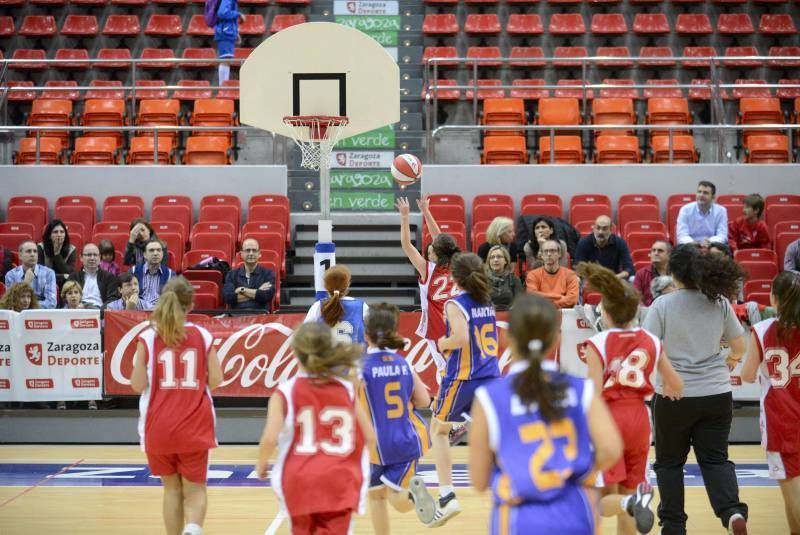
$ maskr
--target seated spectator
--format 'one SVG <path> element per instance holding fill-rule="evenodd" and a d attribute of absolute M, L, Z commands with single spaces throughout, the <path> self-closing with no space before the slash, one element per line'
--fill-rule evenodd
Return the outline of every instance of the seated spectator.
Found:
<path fill-rule="evenodd" d="M 656 240 L 651 247 L 650 252 L 651 265 L 640 269 L 636 272 L 633 283 L 634 288 L 638 290 L 642 296 L 642 306 L 649 306 L 655 298 L 651 290 L 651 285 L 652 281 L 661 276 L 669 275 L 668 264 L 672 247 L 669 242 L 661 240 Z"/>
<path fill-rule="evenodd" d="M 157 239 L 156 233 L 150 224 L 144 218 L 136 218 L 131 222 L 129 240 L 126 247 L 123 260 L 123 265 L 134 266 L 143 263 L 144 259 L 145 248 L 152 239 Z M 168 253 L 165 245 L 163 245 L 163 251 L 161 263 L 167 266 L 168 258 Z"/>
<path fill-rule="evenodd" d="M 6 289 L 10 289 L 13 285 L 24 282 L 31 286 L 38 300 L 40 308 L 51 309 L 56 307 L 57 301 L 57 293 L 56 274 L 51 268 L 37 263 L 38 255 L 37 243 L 31 241 L 24 241 L 19 246 L 19 255 L 20 265 L 6 273 L 5 280 Z"/>
<path fill-rule="evenodd" d="M 77 282 L 73 280 L 69 280 L 64 283 L 61 290 L 62 308 L 67 309 L 80 309 L 85 308 L 82 302 L 83 300 L 83 291 L 81 285 Z"/>
<path fill-rule="evenodd" d="M 573 264 L 577 265 L 581 262 L 595 262 L 612 271 L 621 279 L 627 279 L 635 274 L 635 270 L 627 244 L 624 239 L 619 236 L 612 234 L 612 223 L 610 217 L 604 215 L 598 217 L 593 226 L 591 234 L 583 237 L 579 240 Z"/>
<path fill-rule="evenodd" d="M 800 273 L 800 239 L 798 239 L 789 244 L 786 250 L 784 258 L 784 270 Z"/>
<path fill-rule="evenodd" d="M 488 252 L 486 263 L 488 277 L 491 288 L 491 297 L 493 304 L 497 307 L 509 308 L 515 297 L 524 291 L 520 279 L 516 275 L 513 270 L 508 251 L 503 245 L 494 245 Z"/>
<path fill-rule="evenodd" d="M 116 310 L 141 311 L 145 310 L 142 300 L 139 297 L 139 287 L 137 278 L 130 272 L 123 272 L 119 277 L 120 284 L 118 288 L 118 293 L 120 297 L 105 304 L 105 310 Z"/>
<path fill-rule="evenodd" d="M 728 243 L 728 225 L 726 209 L 714 202 L 716 193 L 716 188 L 714 184 L 708 181 L 702 181 L 698 183 L 696 194 L 696 202 L 686 204 L 680 209 L 677 220 L 677 244 L 682 244 L 695 242 L 706 248 L 711 242 Z"/>
<path fill-rule="evenodd" d="M 11 310 L 17 312 L 21 312 L 25 310 L 41 308 L 37 297 L 32 287 L 25 282 L 16 284 L 7 290 L 0 300 L 0 309 L 5 310 Z"/>
<path fill-rule="evenodd" d="M 517 262 L 517 247 L 514 238 L 514 225 L 511 219 L 504 217 L 495 217 L 492 221 L 487 229 L 486 236 L 487 241 L 479 246 L 477 253 L 485 263 L 489 249 L 495 245 L 502 245 L 507 249 L 512 262 Z"/>
<path fill-rule="evenodd" d="M 56 282 L 59 287 L 65 282 L 69 274 L 74 272 L 77 255 L 77 251 L 74 245 L 70 244 L 68 232 L 64 223 L 60 220 L 54 218 L 46 227 L 43 233 L 42 241 L 37 245 L 38 259 L 38 263 L 52 269 L 56 275 Z"/>
<path fill-rule="evenodd" d="M 100 240 L 98 245 L 100 253 L 100 269 L 108 272 L 116 276 L 120 276 L 120 268 L 116 262 L 116 253 L 114 245 L 112 241 L 107 239 Z"/>
<path fill-rule="evenodd" d="M 571 270 L 559 264 L 561 249 L 559 243 L 553 240 L 549 240 L 543 243 L 540 252 L 544 260 L 544 266 L 527 272 L 526 281 L 526 288 L 528 292 L 537 293 L 550 300 L 559 308 L 570 308 L 577 304 L 579 293 L 579 283 L 577 275 Z"/>
<path fill-rule="evenodd" d="M 83 289 L 83 303 L 90 308 L 100 308 L 105 303 L 115 298 L 117 294 L 118 281 L 117 277 L 99 267 L 100 261 L 100 249 L 93 243 L 86 243 L 83 248 L 81 258 L 83 266 L 81 271 L 69 275 L 68 281 L 74 281 L 80 284 Z"/>
<path fill-rule="evenodd" d="M 270 269 L 263 267 L 258 264 L 260 257 L 260 247 L 256 239 L 246 239 L 242 244 L 242 249 L 240 253 L 243 263 L 239 268 L 231 270 L 227 273 L 223 289 L 223 301 L 232 308 L 239 309 L 253 309 L 270 310 L 275 291 L 275 275 Z"/>
<path fill-rule="evenodd" d="M 677 287 L 671 275 L 662 275 L 653 279 L 650 285 L 650 292 L 654 300 L 663 295 L 668 294 L 677 289 Z"/>
<path fill-rule="evenodd" d="M 145 310 L 153 310 L 158 301 L 163 287 L 170 278 L 176 276 L 176 273 L 168 267 L 162 264 L 165 250 L 163 243 L 156 238 L 152 238 L 145 246 L 144 257 L 144 262 L 140 263 L 133 267 L 131 271 L 136 278 L 140 289 L 139 297 L 143 302 L 143 306 Z"/>
<path fill-rule="evenodd" d="M 554 222 L 548 217 L 544 216 L 540 216 L 533 220 L 531 234 L 532 238 L 524 246 L 524 251 L 528 270 L 539 268 L 544 264 L 540 254 L 540 248 L 543 243 L 548 240 L 554 239 L 555 229 Z M 561 247 L 560 264 L 566 268 L 568 260 L 567 248 L 566 243 L 562 240 L 557 240 Z"/>
<path fill-rule="evenodd" d="M 743 215 L 738 217 L 729 223 L 728 240 L 730 248 L 734 251 L 741 249 L 758 248 L 771 249 L 772 245 L 766 224 L 761 218 L 765 204 L 763 197 L 758 194 L 751 194 L 743 199 Z"/>

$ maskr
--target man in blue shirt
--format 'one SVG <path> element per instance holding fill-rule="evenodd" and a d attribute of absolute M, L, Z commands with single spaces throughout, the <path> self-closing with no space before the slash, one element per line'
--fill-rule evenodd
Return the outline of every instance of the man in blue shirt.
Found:
<path fill-rule="evenodd" d="M 20 244 L 18 249 L 20 262 L 19 266 L 7 272 L 5 278 L 5 285 L 8 289 L 15 284 L 25 282 L 31 286 L 39 301 L 41 308 L 56 309 L 57 301 L 57 289 L 55 272 L 51 268 L 38 264 L 38 252 L 36 243 L 32 241 L 25 241 Z"/>
<path fill-rule="evenodd" d="M 612 223 L 609 216 L 604 215 L 597 218 L 592 229 L 592 233 L 581 238 L 577 244 L 574 261 L 575 266 L 581 262 L 595 262 L 611 270 L 621 279 L 625 280 L 634 275 L 635 271 L 627 243 L 619 236 L 612 234 Z"/>
<path fill-rule="evenodd" d="M 716 188 L 713 183 L 706 181 L 700 181 L 697 186 L 696 197 L 696 202 L 687 204 L 680 209 L 677 220 L 677 244 L 696 243 L 705 248 L 712 242 L 728 243 L 728 225 L 727 212 L 725 208 L 715 203 Z"/>
<path fill-rule="evenodd" d="M 270 310 L 275 291 L 275 275 L 270 269 L 263 267 L 258 264 L 260 257 L 260 247 L 256 239 L 248 238 L 243 241 L 240 254 L 244 263 L 239 267 L 228 272 L 223 288 L 223 301 L 232 308 L 239 309 L 253 309 Z"/>
<path fill-rule="evenodd" d="M 170 278 L 176 276 L 175 272 L 166 266 L 161 264 L 164 252 L 164 247 L 162 241 L 152 238 L 146 245 L 144 253 L 144 262 L 136 265 L 132 268 L 131 272 L 137 280 L 140 291 L 139 296 L 145 310 L 150 310 L 154 309 L 160 297 L 161 291 L 163 287 Z"/>

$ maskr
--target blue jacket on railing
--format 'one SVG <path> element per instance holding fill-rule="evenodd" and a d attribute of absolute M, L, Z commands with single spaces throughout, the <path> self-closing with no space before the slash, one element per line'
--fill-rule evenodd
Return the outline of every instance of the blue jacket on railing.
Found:
<path fill-rule="evenodd" d="M 219 6 L 217 13 L 217 23 L 215 27 L 215 32 L 214 37 L 215 41 L 226 41 L 235 42 L 238 36 L 238 22 L 241 15 L 238 9 L 238 0 L 221 0 Z"/>

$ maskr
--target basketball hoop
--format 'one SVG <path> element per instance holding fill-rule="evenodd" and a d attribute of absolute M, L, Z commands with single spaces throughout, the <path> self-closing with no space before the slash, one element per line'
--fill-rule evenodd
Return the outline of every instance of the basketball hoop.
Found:
<path fill-rule="evenodd" d="M 301 166 L 313 170 L 330 169 L 330 153 L 340 138 L 345 126 L 349 123 L 349 118 L 345 116 L 285 116 L 282 121 L 294 129 L 293 140 L 302 152 Z"/>

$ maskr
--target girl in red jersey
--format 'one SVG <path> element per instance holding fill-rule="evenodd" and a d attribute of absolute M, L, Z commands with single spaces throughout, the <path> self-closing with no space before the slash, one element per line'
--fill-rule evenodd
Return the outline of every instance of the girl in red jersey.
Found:
<path fill-rule="evenodd" d="M 417 271 L 420 290 L 421 314 L 416 334 L 427 340 L 429 350 L 439 371 L 445 367 L 445 361 L 437 347 L 437 340 L 445 335 L 444 303 L 459 292 L 452 279 L 449 267 L 451 259 L 460 250 L 452 236 L 441 233 L 437 224 L 430 211 L 427 199 L 417 201 L 417 205 L 422 213 L 434 242 L 428 247 L 427 261 L 412 243 L 409 223 L 410 207 L 407 198 L 398 198 L 396 205 L 401 215 L 401 245 L 409 260 Z"/>
<path fill-rule="evenodd" d="M 645 403 L 654 393 L 653 378 L 657 369 L 664 384 L 664 395 L 672 399 L 680 399 L 683 386 L 682 381 L 666 357 L 659 339 L 642 328 L 631 327 L 638 313 L 640 297 L 634 288 L 621 280 L 611 271 L 595 263 L 582 263 L 575 269 L 588 284 L 602 295 L 602 319 L 610 328 L 595 335 L 585 342 L 585 355 L 590 377 L 603 397 L 621 433 L 624 443 L 624 454 L 618 463 L 603 473 L 604 495 L 601 501 L 601 515 L 605 517 L 618 516 L 618 533 L 628 535 L 651 532 L 655 516 L 649 506 L 654 493 L 647 480 L 647 460 L 651 441 L 650 416 Z"/>
<path fill-rule="evenodd" d="M 787 519 L 791 535 L 800 535 L 800 428 L 797 423 L 800 418 L 800 276 L 790 271 L 784 271 L 773 279 L 771 294 L 771 304 L 777 309 L 778 317 L 759 322 L 753 326 L 750 347 L 741 373 L 742 381 L 754 382 L 758 373 L 761 385 L 761 423 L 762 445 L 766 451 L 770 477 L 778 480 L 784 500 Z"/>
<path fill-rule="evenodd" d="M 207 506 L 206 484 L 209 450 L 217 446 L 215 434 L 215 416 L 210 391 L 221 383 L 223 375 L 216 351 L 212 346 L 213 336 L 205 329 L 186 321 L 186 317 L 193 304 L 193 287 L 182 277 L 175 277 L 164 286 L 158 303 L 151 316 L 151 326 L 138 335 L 131 384 L 134 391 L 141 394 L 139 430 L 142 448 L 146 453 L 151 473 L 161 477 L 164 488 L 163 514 L 167 534 L 201 535 Z"/>
<path fill-rule="evenodd" d="M 337 344 L 331 329 L 326 324 L 314 322 L 301 324 L 294 332 L 291 343 L 300 367 L 298 374 L 278 387 L 269 401 L 266 425 L 261 438 L 255 471 L 259 479 L 266 479 L 268 462 L 273 450 L 278 449 L 278 456 L 271 471 L 271 484 L 290 519 L 292 534 L 345 535 L 350 531 L 352 513 L 363 511 L 369 471 L 369 448 L 375 441 L 368 418 L 356 404 L 354 384 L 348 379 L 362 353 L 362 346 L 355 344 Z"/>

